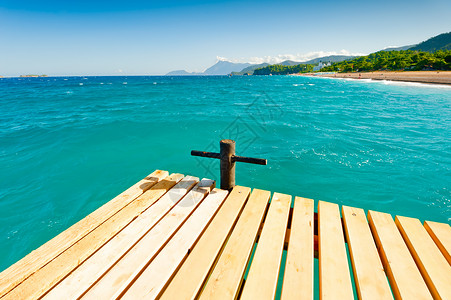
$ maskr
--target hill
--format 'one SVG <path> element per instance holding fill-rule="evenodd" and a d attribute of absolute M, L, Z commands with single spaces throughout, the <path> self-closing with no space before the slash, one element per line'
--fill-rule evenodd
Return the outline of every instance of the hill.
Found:
<path fill-rule="evenodd" d="M 396 51 L 407 50 L 417 45 L 406 45 L 408 46 L 395 47 L 391 47 L 380 50 L 382 51 Z"/>
<path fill-rule="evenodd" d="M 283 75 L 299 73 L 303 73 L 312 72 L 313 70 L 313 65 L 311 64 L 300 64 L 292 66 L 289 66 L 278 64 L 274 65 L 271 65 L 261 68 L 256 69 L 253 74 L 254 75 Z"/>
<path fill-rule="evenodd" d="M 238 72 L 245 68 L 252 66 L 252 64 L 248 63 L 234 63 L 227 61 L 218 61 L 218 62 L 204 71 L 205 72 L 199 73 L 191 72 L 191 73 L 184 70 L 180 70 L 172 71 L 166 74 L 166 76 L 177 76 L 200 75 L 227 75 L 233 72 Z"/>
<path fill-rule="evenodd" d="M 347 60 L 352 59 L 358 57 L 356 56 L 335 55 L 330 55 L 332 56 L 328 56 L 316 58 L 308 61 L 302 62 L 302 64 L 317 64 L 321 61 L 324 62 L 328 62 L 330 61 L 331 63 L 344 61 Z"/>
<path fill-rule="evenodd" d="M 267 63 L 261 63 L 263 64 L 258 64 L 252 65 L 241 70 L 242 71 L 236 72 L 232 72 L 231 75 L 243 75 L 245 74 L 252 75 L 256 68 L 262 68 L 270 65 Z"/>
<path fill-rule="evenodd" d="M 231 73 L 232 72 L 236 72 L 241 70 L 244 68 L 251 66 L 251 64 L 249 63 L 234 63 L 227 61 L 218 61 L 217 63 L 209 68 L 202 73 L 205 75 L 227 75 Z"/>
<path fill-rule="evenodd" d="M 187 76 L 203 75 L 202 73 L 188 72 L 184 70 L 174 70 L 176 71 L 172 71 L 166 74 L 166 76 Z"/>
<path fill-rule="evenodd" d="M 447 32 L 449 33 L 444 33 L 431 38 L 412 47 L 408 49 L 410 50 L 417 51 L 423 51 L 432 52 L 430 53 L 440 50 L 451 50 L 451 32 Z"/>
<path fill-rule="evenodd" d="M 320 61 L 327 62 L 339 62 L 355 58 L 357 56 L 330 55 L 332 56 L 319 57 L 305 62 L 298 62 L 290 60 L 287 60 L 275 65 L 289 67 L 294 67 L 300 65 L 317 65 Z M 242 75 L 246 74 L 253 75 L 255 70 L 271 66 L 269 63 L 261 63 L 263 64 L 253 65 L 244 69 L 239 72 L 233 72 L 232 75 Z M 277 69 L 272 68 L 267 70 L 275 71 L 278 75 L 281 71 L 282 73 L 288 70 L 292 70 L 289 68 L 285 68 Z M 262 71 L 265 72 L 267 71 Z"/>
<path fill-rule="evenodd" d="M 437 51 L 433 53 L 422 51 L 402 50 L 400 51 L 380 51 L 366 56 L 362 56 L 351 60 L 335 63 L 330 66 L 324 68 L 320 71 L 327 72 L 360 72 L 386 70 L 396 71 L 407 70 L 413 71 L 426 70 L 451 70 L 451 50 Z"/>
<path fill-rule="evenodd" d="M 300 62 L 298 62 L 290 60 L 286 60 L 282 62 L 277 64 L 277 65 L 288 66 L 294 66 L 302 63 Z"/>

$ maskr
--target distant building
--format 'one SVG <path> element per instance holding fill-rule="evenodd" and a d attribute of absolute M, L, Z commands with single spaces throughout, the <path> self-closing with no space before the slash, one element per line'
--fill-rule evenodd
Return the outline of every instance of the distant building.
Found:
<path fill-rule="evenodd" d="M 324 64 L 321 60 L 318 65 L 319 66 L 315 66 L 313 69 L 313 71 L 318 71 L 325 67 L 330 66 L 331 64 L 330 60 L 329 62 Z"/>

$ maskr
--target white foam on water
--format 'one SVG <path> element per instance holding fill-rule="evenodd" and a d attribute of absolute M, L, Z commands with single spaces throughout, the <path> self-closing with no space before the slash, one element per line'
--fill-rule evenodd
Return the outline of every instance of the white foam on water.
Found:
<path fill-rule="evenodd" d="M 339 80 L 345 81 L 349 81 L 365 83 L 370 83 L 372 84 L 377 83 L 386 85 L 397 86 L 421 87 L 424 88 L 433 88 L 444 89 L 448 90 L 451 89 L 451 85 L 423 83 L 417 82 L 400 81 L 384 80 L 364 79 L 350 78 L 328 77 L 316 77 L 319 78 L 323 78 Z"/>
<path fill-rule="evenodd" d="M 422 87 L 429 87 L 447 89 L 451 89 L 451 86 L 449 85 L 423 83 L 415 82 L 394 81 L 386 80 L 385 80 L 378 81 L 384 85 L 403 86 Z"/>
<path fill-rule="evenodd" d="M 127 85 L 127 82 L 123 82 L 123 85 Z"/>
<path fill-rule="evenodd" d="M 314 86 L 316 84 L 309 84 L 311 83 L 307 84 L 310 86 Z"/>
<path fill-rule="evenodd" d="M 80 86 L 83 86 L 83 83 L 79 83 Z"/>

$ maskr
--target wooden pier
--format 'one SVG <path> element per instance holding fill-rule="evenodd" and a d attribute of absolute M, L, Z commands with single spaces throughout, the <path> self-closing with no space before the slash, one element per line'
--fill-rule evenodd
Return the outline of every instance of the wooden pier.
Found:
<path fill-rule="evenodd" d="M 256 189 L 236 185 L 231 191 L 215 189 L 215 181 L 161 171 L 155 171 L 103 206 L 25 257 L 0 274 L 0 299 L 7 299 L 169 299 L 273 299 L 279 292 L 281 299 L 313 299 L 315 281 L 319 282 L 320 299 L 451 299 L 451 226 L 447 224 L 426 221 L 423 225 L 418 219 L 397 216 L 394 220 L 390 214 L 349 207 L 320 201 L 315 214 L 314 200 Z M 319 273 L 314 272 L 314 259 L 319 259 Z"/>

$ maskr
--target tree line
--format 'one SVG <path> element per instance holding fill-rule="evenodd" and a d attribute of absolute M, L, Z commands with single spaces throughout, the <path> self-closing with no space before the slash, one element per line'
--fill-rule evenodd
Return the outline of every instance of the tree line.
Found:
<path fill-rule="evenodd" d="M 405 70 L 409 71 L 430 70 L 451 70 L 451 50 L 440 50 L 433 53 L 421 51 L 404 50 L 398 51 L 394 50 L 392 51 L 381 51 L 365 56 L 358 57 L 353 59 L 334 63 L 330 66 L 322 68 L 320 72 L 353 72 L 376 71 L 383 70 L 400 71 Z M 313 72 L 314 65 L 308 64 L 293 65 L 295 66 L 275 65 L 271 65 L 254 70 L 254 75 L 283 75 L 299 73 L 306 73 Z"/>
<path fill-rule="evenodd" d="M 309 64 L 301 64 L 292 66 L 278 65 L 272 65 L 260 68 L 255 69 L 253 75 L 283 75 L 299 73 L 303 73 L 312 72 L 313 70 L 313 65 Z"/>
<path fill-rule="evenodd" d="M 404 50 L 400 51 L 380 51 L 366 56 L 362 56 L 354 59 L 335 63 L 330 66 L 321 69 L 321 72 L 329 72 L 333 71 L 338 72 L 353 72 L 370 71 L 387 70 L 396 71 L 409 70 L 413 71 L 426 70 L 451 70 L 451 50 L 440 50 L 433 53 L 420 51 Z"/>

